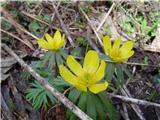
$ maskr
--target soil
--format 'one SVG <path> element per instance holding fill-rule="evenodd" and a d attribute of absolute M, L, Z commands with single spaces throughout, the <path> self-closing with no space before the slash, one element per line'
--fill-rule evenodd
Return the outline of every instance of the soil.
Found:
<path fill-rule="evenodd" d="M 31 81 L 27 80 L 22 77 L 22 72 L 24 69 L 17 63 L 13 64 L 15 65 L 11 65 L 9 70 L 4 74 L 9 74 L 9 77 L 1 82 L 1 99 L 2 97 L 1 106 L 1 116 L 2 120 L 67 120 L 65 113 L 66 108 L 61 104 L 56 107 L 50 106 L 48 110 L 46 110 L 43 108 L 37 111 L 33 109 L 31 102 L 26 99 L 26 91 L 29 86 Z M 154 102 L 160 104 L 160 85 L 156 76 L 160 76 L 160 57 L 160 52 L 145 51 L 144 49 L 135 46 L 135 54 L 129 60 L 129 62 L 138 63 L 143 63 L 147 57 L 147 66 L 133 65 L 129 65 L 129 71 L 134 75 L 134 79 L 130 81 L 126 85 L 131 94 L 133 98 Z M 40 3 L 41 2 L 23 2 L 14 1 L 10 2 L 6 2 L 3 8 L 9 12 L 16 21 L 20 24 L 26 29 L 31 32 L 28 26 L 32 19 L 25 15 L 20 12 L 25 11 L 34 16 L 37 15 L 44 15 L 46 14 L 52 16 L 53 21 L 50 24 L 56 27 L 61 28 L 59 21 L 56 19 L 54 19 L 53 10 L 52 6 L 48 3 L 44 2 Z M 77 4 L 79 3 L 72 2 L 68 3 L 63 1 L 59 6 L 59 11 L 62 18 L 67 27 L 70 28 L 71 35 L 75 41 L 74 41 L 77 46 L 81 46 L 86 49 L 85 43 L 87 38 L 86 27 L 88 28 L 87 22 L 83 15 L 78 11 Z M 6 44 L 11 48 L 18 54 L 22 53 L 22 54 L 26 53 L 28 55 L 24 59 L 26 63 L 30 64 L 33 60 L 38 60 L 43 53 L 41 52 L 36 44 L 36 40 L 30 36 L 24 33 L 25 39 L 29 40 L 36 50 L 32 50 L 27 46 L 6 34 L 2 32 L 1 36 L 2 42 Z M 145 17 L 149 17 L 147 13 L 151 13 L 150 14 L 158 9 L 157 7 L 154 8 L 155 3 L 151 2 L 140 3 L 143 7 L 136 5 L 131 2 L 123 2 L 119 4 L 126 9 L 131 14 L 134 8 L 138 14 L 138 12 L 143 13 Z M 91 17 L 96 14 L 100 14 L 100 11 L 107 11 L 111 6 L 111 2 L 107 1 L 99 2 L 92 2 L 94 3 L 85 2 L 81 5 L 87 4 L 84 7 L 86 13 Z M 154 107 L 144 106 L 139 106 L 146 120 L 160 120 L 160 110 Z M 40 33 L 45 33 L 45 31 L 52 33 L 55 31 L 52 28 L 41 23 L 39 22 L 41 29 L 37 31 L 31 33 L 38 37 L 42 37 Z M 140 120 L 133 109 L 131 108 L 130 103 L 124 103 L 126 104 L 130 120 Z M 123 102 L 117 99 L 113 99 L 114 105 L 118 112 L 122 111 L 121 120 L 126 120 L 123 116 L 123 109 L 122 104 Z M 7 32 L 14 34 L 22 39 L 24 39 L 19 32 L 12 26 Z M 119 12 L 117 6 L 110 14 L 111 18 L 116 19 L 114 18 Z M 122 29 L 120 29 L 118 21 L 112 21 L 115 23 L 115 27 L 117 27 L 117 31 L 121 31 L 124 33 Z M 5 58 L 9 56 L 6 51 L 1 50 L 2 58 Z M 72 50 L 70 43 L 67 43 L 65 47 L 70 51 Z M 91 39 L 95 39 L 96 37 L 93 32 L 89 33 Z M 78 40 L 80 41 L 74 39 L 82 37 L 84 41 Z M 96 40 L 95 44 L 100 48 L 98 43 Z M 151 18 L 155 18 L 154 13 Z M 151 20 L 147 23 L 152 23 L 153 21 Z M 144 11 L 150 8 L 150 11 Z M 151 43 L 149 40 L 146 44 Z M 59 3 L 55 1 L 56 5 Z M 45 30 L 41 28 L 43 28 L 47 28 Z M 139 43 L 135 41 L 137 45 Z"/>

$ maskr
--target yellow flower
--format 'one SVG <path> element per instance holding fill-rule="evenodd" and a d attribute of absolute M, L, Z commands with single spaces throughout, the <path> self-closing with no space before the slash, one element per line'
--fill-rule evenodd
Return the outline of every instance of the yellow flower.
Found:
<path fill-rule="evenodd" d="M 51 50 L 55 51 L 60 49 L 64 44 L 64 33 L 62 37 L 61 34 L 58 30 L 57 30 L 54 35 L 53 37 L 47 33 L 45 35 L 46 40 L 42 38 L 38 39 L 38 41 L 37 41 L 39 45 L 40 46 L 45 49 L 50 50 Z"/>
<path fill-rule="evenodd" d="M 85 55 L 83 67 L 75 60 L 73 56 L 70 55 L 67 59 L 67 65 L 72 72 L 69 71 L 65 66 L 61 65 L 60 64 L 59 69 L 60 73 L 64 80 L 65 80 L 69 83 L 75 87 L 79 90 L 82 91 L 87 92 L 88 89 L 92 92 L 96 94 L 97 93 L 104 91 L 108 86 L 108 82 L 101 83 L 97 83 L 104 77 L 104 74 L 106 65 L 104 61 L 100 60 L 98 55 L 95 51 L 91 50 Z"/>
<path fill-rule="evenodd" d="M 112 47 L 111 42 L 111 40 L 109 36 L 105 36 L 104 38 L 103 36 L 103 44 L 106 55 L 107 53 L 113 61 L 120 62 L 124 62 L 128 60 L 134 53 L 133 49 L 132 51 L 133 45 L 133 41 L 129 41 L 125 42 L 120 48 L 121 40 L 121 38 L 117 38 L 114 43 Z"/>

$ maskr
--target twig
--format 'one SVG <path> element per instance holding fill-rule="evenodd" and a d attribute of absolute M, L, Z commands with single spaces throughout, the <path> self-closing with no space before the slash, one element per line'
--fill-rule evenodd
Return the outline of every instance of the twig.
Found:
<path fill-rule="evenodd" d="M 125 64 L 130 65 L 141 66 L 145 66 L 156 67 L 160 67 L 159 65 L 152 65 L 140 63 L 137 63 L 133 62 L 135 63 L 129 62 L 122 62 Z M 106 61 L 108 63 L 118 63 L 116 61 L 108 60 L 103 60 Z M 77 59 L 83 59 L 83 57 L 81 57 L 73 56 Z M 98 51 L 93 47 L 97 52 L 101 54 L 99 51 Z"/>
<path fill-rule="evenodd" d="M 87 15 L 83 10 L 79 4 L 78 7 L 81 12 L 84 16 L 88 22 L 89 25 L 95 34 L 98 40 L 98 42 L 99 42 L 101 46 L 103 46 L 102 42 L 97 32 L 93 26 L 93 25 L 90 21 L 90 20 Z"/>
<path fill-rule="evenodd" d="M 103 25 L 107 18 L 111 12 L 113 8 L 115 5 L 115 3 L 113 3 L 109 10 L 106 14 L 105 16 L 96 30 L 98 32 Z"/>
<path fill-rule="evenodd" d="M 21 11 L 21 13 L 39 22 L 43 24 L 47 25 L 52 28 L 56 30 L 59 29 L 57 30 L 63 31 L 58 28 L 52 25 L 51 25 L 48 23 L 35 17 L 35 16 L 24 11 Z"/>
<path fill-rule="evenodd" d="M 1 100 L 1 108 L 2 106 L 1 110 L 2 108 L 2 112 L 4 112 L 4 114 L 7 118 L 9 120 L 15 120 L 15 119 L 12 114 L 7 105 L 4 99 L 2 94 L 0 92 Z"/>
<path fill-rule="evenodd" d="M 22 40 L 22 39 L 13 34 L 6 31 L 2 29 L 0 29 L 3 33 L 7 34 L 12 37 L 18 40 L 29 47 L 30 49 L 35 50 L 32 46 L 29 45 L 31 44 L 27 44 L 29 43 Z"/>
<path fill-rule="evenodd" d="M 62 28 L 66 35 L 69 41 L 73 48 L 74 46 L 75 48 L 75 45 L 72 39 L 70 34 L 67 29 L 60 15 L 59 14 L 59 13 L 56 6 L 55 5 L 53 0 L 52 4 L 53 8 L 58 19 L 60 23 Z"/>
<path fill-rule="evenodd" d="M 87 30 L 87 39 L 91 47 L 97 51 L 99 54 L 100 51 L 94 42 L 91 40 L 89 32 L 90 34 L 91 32 L 91 28 L 90 30 L 88 25 Z"/>
<path fill-rule="evenodd" d="M 132 104 L 130 104 L 133 109 L 137 115 L 140 119 L 141 120 L 145 120 L 145 119 L 143 115 L 141 110 L 138 105 Z M 126 96 L 131 97 L 131 95 L 128 90 L 125 86 L 124 84 L 123 88 L 120 89 L 121 93 Z"/>
<path fill-rule="evenodd" d="M 1 11 L 3 14 L 7 19 L 3 18 L 3 19 L 11 24 L 16 28 L 20 29 L 21 30 L 25 33 L 36 39 L 37 39 L 39 38 L 29 32 L 21 25 L 15 21 L 7 11 L 2 8 L 1 7 Z"/>
<path fill-rule="evenodd" d="M 130 120 L 129 117 L 127 108 L 125 103 L 122 103 L 123 108 L 124 112 L 124 114 L 125 120 Z"/>
<path fill-rule="evenodd" d="M 160 104 L 146 101 L 144 100 L 137 99 L 124 96 L 111 94 L 109 95 L 115 98 L 121 99 L 123 101 L 135 104 L 147 106 L 153 106 L 159 108 L 160 108 Z"/>
<path fill-rule="evenodd" d="M 36 72 L 28 65 L 20 58 L 6 45 L 4 44 L 2 44 L 2 48 L 5 50 L 17 60 L 21 66 L 25 68 L 34 78 L 38 81 L 49 91 L 61 102 L 75 114 L 81 119 L 84 120 L 93 120 L 88 116 L 76 106 L 61 93 L 47 82 L 47 81 Z"/>
<path fill-rule="evenodd" d="M 156 67 L 160 67 L 159 65 L 151 65 L 142 63 L 138 63 L 126 62 L 122 62 L 125 64 L 130 65 L 141 66 L 145 66 Z M 116 61 L 108 60 L 103 60 L 110 63 L 118 63 Z"/>

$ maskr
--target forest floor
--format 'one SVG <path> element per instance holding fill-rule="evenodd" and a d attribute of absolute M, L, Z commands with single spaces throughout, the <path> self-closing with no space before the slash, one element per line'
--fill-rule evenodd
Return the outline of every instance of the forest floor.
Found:
<path fill-rule="evenodd" d="M 38 47 L 37 43 L 37 39 L 43 37 L 47 33 L 53 34 L 58 29 L 66 34 L 65 28 L 68 33 L 65 37 L 66 41 L 65 49 L 70 53 L 79 54 L 80 49 L 81 50 L 85 51 L 89 49 L 95 49 L 96 51 L 103 52 L 102 48 L 99 42 L 105 34 L 111 36 L 113 41 L 118 37 L 121 37 L 123 41 L 132 40 L 134 41 L 134 48 L 135 54 L 127 61 L 134 64 L 127 64 L 130 73 L 134 76 L 130 81 L 126 76 L 125 90 L 126 88 L 129 93 L 129 97 L 160 104 L 160 2 L 143 2 L 143 0 L 140 2 L 126 2 L 122 0 L 121 2 L 111 1 L 92 1 L 94 2 L 87 1 L 83 2 L 55 1 L 54 3 L 58 10 L 58 14 L 62 21 L 59 20 L 51 2 L 43 1 L 22 1 L 24 2 L 16 1 L 1 2 L 1 42 L 7 45 L 28 64 L 40 58 L 45 52 Z M 62 104 L 57 107 L 50 106 L 46 111 L 43 107 L 37 110 L 34 110 L 30 101 L 26 99 L 26 91 L 32 81 L 24 78 L 24 69 L 18 64 L 16 60 L 12 57 L 3 49 L 1 49 L 1 116 L 2 120 L 67 120 L 65 113 L 66 109 Z M 151 106 L 136 104 L 134 106 L 129 102 L 113 97 L 112 100 L 115 107 L 119 114 L 121 120 L 160 120 L 160 109 L 155 106 Z M 125 96 L 119 89 L 115 94 Z M 138 111 L 140 115 L 137 115 L 136 111 Z"/>

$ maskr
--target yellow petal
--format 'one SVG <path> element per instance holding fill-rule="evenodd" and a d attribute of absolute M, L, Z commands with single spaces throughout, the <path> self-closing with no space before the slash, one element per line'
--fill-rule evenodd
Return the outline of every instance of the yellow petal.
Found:
<path fill-rule="evenodd" d="M 78 80 L 78 78 L 71 73 L 65 66 L 61 65 L 59 67 L 60 74 L 64 80 L 65 80 L 69 83 L 74 86 L 77 84 Z"/>
<path fill-rule="evenodd" d="M 39 46 L 45 49 L 52 49 L 52 48 L 48 43 L 47 41 L 41 38 L 40 39 L 39 38 L 37 42 Z"/>
<path fill-rule="evenodd" d="M 106 54 L 109 54 L 109 50 L 111 49 L 111 40 L 109 36 L 105 36 L 104 38 L 103 36 L 103 46 Z"/>
<path fill-rule="evenodd" d="M 83 71 L 82 66 L 72 57 L 74 56 L 69 55 L 67 59 L 67 65 L 71 70 L 72 72 L 78 76 L 80 76 Z"/>
<path fill-rule="evenodd" d="M 131 50 L 128 55 L 127 57 L 129 58 L 130 57 L 134 55 L 134 51 L 132 50 Z"/>
<path fill-rule="evenodd" d="M 86 71 L 88 73 L 94 74 L 97 70 L 99 66 L 99 57 L 97 53 L 98 52 L 96 52 L 92 50 L 90 50 L 86 55 L 84 59 L 84 62 L 83 67 L 84 71 Z"/>
<path fill-rule="evenodd" d="M 116 39 L 113 45 L 113 50 L 115 50 L 119 49 L 121 42 L 121 38 L 120 37 Z"/>
<path fill-rule="evenodd" d="M 61 42 L 62 38 L 61 37 L 61 33 L 57 30 L 55 33 L 53 38 L 56 44 L 56 46 L 59 46 Z"/>
<path fill-rule="evenodd" d="M 106 83 L 95 84 L 89 87 L 89 90 L 94 93 L 96 94 L 105 90 L 106 90 L 106 89 L 108 86 L 108 82 L 104 82 Z"/>
<path fill-rule="evenodd" d="M 86 86 L 81 84 L 77 84 L 75 87 L 79 90 L 82 91 L 87 92 L 87 87 Z"/>
<path fill-rule="evenodd" d="M 132 50 L 130 51 L 129 52 L 125 54 L 124 53 L 122 57 L 125 58 L 130 58 L 134 53 L 134 51 Z"/>
<path fill-rule="evenodd" d="M 126 41 L 120 49 L 121 53 L 125 54 L 129 52 L 133 47 L 133 41 L 127 41 L 127 43 Z"/>
<path fill-rule="evenodd" d="M 59 45 L 59 48 L 63 47 L 63 46 L 65 42 L 64 38 L 65 40 L 65 35 L 63 33 L 63 36 Z"/>
<path fill-rule="evenodd" d="M 113 59 L 114 61 L 119 62 L 124 62 L 128 60 L 128 58 L 123 58 L 117 57 Z"/>
<path fill-rule="evenodd" d="M 46 39 L 50 45 L 51 46 L 54 48 L 54 44 L 55 44 L 53 39 L 47 32 L 45 35 Z"/>
<path fill-rule="evenodd" d="M 90 82 L 97 82 L 101 80 L 104 76 L 105 72 L 106 64 L 105 62 L 101 60 L 101 63 L 98 69 L 93 78 L 93 81 Z"/>

